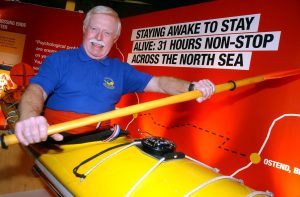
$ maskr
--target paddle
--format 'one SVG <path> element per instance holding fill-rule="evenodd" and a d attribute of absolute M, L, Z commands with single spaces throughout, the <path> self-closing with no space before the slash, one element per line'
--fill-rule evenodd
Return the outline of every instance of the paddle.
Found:
<path fill-rule="evenodd" d="M 130 106 L 119 109 L 114 110 L 100 114 L 65 122 L 49 126 L 48 129 L 48 135 L 50 135 L 61 132 L 84 126 L 102 121 L 104 121 L 133 114 L 144 111 L 164 106 L 182 102 L 192 100 L 202 96 L 201 92 L 197 90 L 188 92 L 160 99 L 143 103 Z M 230 81 L 226 83 L 217 85 L 215 87 L 215 93 L 219 93 L 224 91 L 233 90 L 238 87 L 244 86 L 261 82 L 266 80 L 273 79 L 281 78 L 295 75 L 300 74 L 300 69 L 295 69 L 291 70 L 271 73 L 254 77 L 247 78 L 235 81 Z M 15 135 L 11 134 L 12 135 L 2 136 L 1 141 L 2 147 L 6 147 L 10 145 L 18 143 L 18 141 Z"/>

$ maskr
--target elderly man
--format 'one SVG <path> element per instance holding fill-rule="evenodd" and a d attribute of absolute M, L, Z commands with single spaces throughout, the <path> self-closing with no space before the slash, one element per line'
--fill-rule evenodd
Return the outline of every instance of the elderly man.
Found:
<path fill-rule="evenodd" d="M 41 142 L 47 140 L 47 131 L 48 125 L 113 110 L 123 94 L 134 92 L 159 92 L 173 95 L 186 92 L 192 89 L 197 89 L 203 92 L 204 96 L 197 99 L 199 103 L 210 97 L 214 92 L 214 84 L 208 80 L 202 80 L 193 83 L 172 77 L 160 77 L 137 71 L 134 67 L 117 59 L 107 57 L 112 47 L 119 37 L 121 30 L 121 24 L 117 13 L 109 7 L 101 6 L 96 6 L 87 13 L 83 26 L 83 41 L 81 46 L 77 49 L 59 51 L 48 56 L 41 66 L 38 74 L 33 77 L 19 104 L 20 119 L 15 126 L 15 133 L 19 141 L 24 145 Z M 76 129 L 67 132 L 72 135 L 85 134 L 98 130 L 94 124 L 86 127 Z M 59 134 L 55 134 L 51 136 L 55 141 L 59 141 L 63 140 L 63 135 Z"/>

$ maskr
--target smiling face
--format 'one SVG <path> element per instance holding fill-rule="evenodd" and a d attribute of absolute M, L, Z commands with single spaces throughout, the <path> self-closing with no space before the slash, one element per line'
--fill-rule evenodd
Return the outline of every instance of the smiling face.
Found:
<path fill-rule="evenodd" d="M 117 29 L 118 29 L 116 17 L 108 14 L 92 14 L 89 21 L 86 25 L 83 26 L 83 45 L 87 55 L 93 59 L 97 59 L 98 60 L 103 58 L 107 56 L 108 53 L 110 52 L 111 48 L 118 38 Z"/>

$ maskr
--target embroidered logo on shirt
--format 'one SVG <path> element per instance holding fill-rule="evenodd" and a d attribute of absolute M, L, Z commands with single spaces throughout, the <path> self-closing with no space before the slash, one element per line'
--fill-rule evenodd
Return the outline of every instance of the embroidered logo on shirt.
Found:
<path fill-rule="evenodd" d="M 104 80 L 103 84 L 106 88 L 110 89 L 114 89 L 115 88 L 114 83 L 114 82 L 111 78 L 105 77 Z"/>

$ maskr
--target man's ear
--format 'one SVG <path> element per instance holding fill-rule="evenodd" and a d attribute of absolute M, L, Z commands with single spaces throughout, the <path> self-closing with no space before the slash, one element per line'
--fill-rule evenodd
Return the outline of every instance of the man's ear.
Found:
<path fill-rule="evenodd" d="M 120 35 L 116 35 L 116 37 L 115 37 L 113 42 L 116 43 L 118 40 Z"/>
<path fill-rule="evenodd" d="M 85 25 L 83 25 L 82 29 L 83 27 L 83 33 L 85 33 L 86 29 Z"/>

